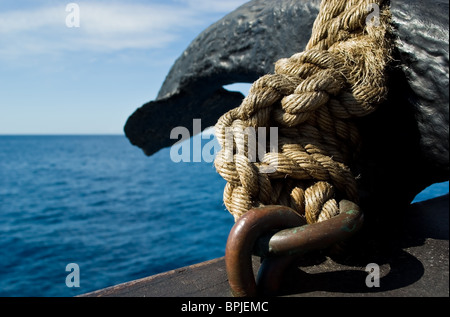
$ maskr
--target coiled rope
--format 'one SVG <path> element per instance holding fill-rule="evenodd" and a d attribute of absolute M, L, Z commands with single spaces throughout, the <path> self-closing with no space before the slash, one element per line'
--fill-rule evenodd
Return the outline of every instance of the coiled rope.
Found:
<path fill-rule="evenodd" d="M 361 141 L 354 119 L 372 113 L 387 96 L 386 76 L 385 71 L 391 57 L 390 18 L 387 0 L 323 0 L 313 27 L 311 38 L 304 51 L 285 59 L 278 60 L 275 65 L 275 73 L 266 75 L 254 82 L 247 96 L 240 106 L 224 114 L 217 122 L 215 130 L 221 149 L 215 160 L 216 171 L 227 181 L 224 191 L 224 204 L 236 220 L 250 209 L 267 205 L 283 205 L 292 208 L 310 223 L 326 220 L 339 213 L 339 200 L 345 199 L 358 203 L 358 193 L 356 177 L 350 169 L 356 158 Z M 260 127 L 278 127 L 278 148 L 270 148 L 268 136 L 258 133 Z M 255 150 L 256 142 L 249 142 L 248 128 L 253 128 L 260 145 L 266 144 L 262 157 L 249 157 Z M 375 4 L 379 10 L 378 20 L 369 20 L 371 9 Z"/>

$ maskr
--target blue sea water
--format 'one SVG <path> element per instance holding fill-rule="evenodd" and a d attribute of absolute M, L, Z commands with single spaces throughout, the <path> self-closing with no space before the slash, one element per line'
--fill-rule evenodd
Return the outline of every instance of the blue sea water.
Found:
<path fill-rule="evenodd" d="M 216 172 L 212 163 L 172 163 L 168 148 L 146 158 L 141 150 L 131 145 L 124 136 L 1 136 L 0 144 L 0 296 L 72 296 L 199 262 L 223 256 L 227 235 L 234 221 L 223 205 L 222 195 L 225 182 Z M 80 288 L 67 288 L 65 281 L 68 274 L 65 270 L 68 263 L 77 263 L 80 270 Z"/>
<path fill-rule="evenodd" d="M 170 157 L 170 149 L 164 149 L 150 157 L 146 157 L 141 150 L 131 145 L 125 137 L 121 136 L 0 136 L 0 296 L 73 296 L 188 265 L 223 256 L 227 237 L 234 221 L 223 205 L 222 195 L 225 182 L 216 172 L 211 162 L 174 163 Z M 428 189 L 417 197 L 416 202 L 448 193 L 448 181 Z M 76 263 L 79 268 L 80 286 L 70 288 L 66 286 L 66 278 L 71 272 L 65 270 L 68 263 Z"/>

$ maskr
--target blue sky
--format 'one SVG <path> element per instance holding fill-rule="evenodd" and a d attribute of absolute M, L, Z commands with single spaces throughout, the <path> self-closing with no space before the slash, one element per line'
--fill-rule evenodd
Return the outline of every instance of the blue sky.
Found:
<path fill-rule="evenodd" d="M 207 27 L 247 1 L 243 0 L 140 0 L 125 1 L 103 0 L 72 1 L 50 0 L 0 0 L 0 134 L 122 134 L 126 119 L 141 105 L 155 98 L 171 66 L 193 39 Z M 80 27 L 67 28 L 66 19 L 73 12 L 66 12 L 66 5 L 72 2 L 79 6 Z"/>

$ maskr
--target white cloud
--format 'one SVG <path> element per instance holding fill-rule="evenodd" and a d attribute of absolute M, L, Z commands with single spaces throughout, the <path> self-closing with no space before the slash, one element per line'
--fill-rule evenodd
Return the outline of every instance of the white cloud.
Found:
<path fill-rule="evenodd" d="M 46 53 L 63 53 L 67 51 L 117 51 L 125 49 L 147 49 L 164 47 L 178 40 L 186 29 L 210 24 L 218 18 L 231 11 L 246 1 L 242 0 L 225 1 L 221 0 L 175 0 L 162 3 L 151 1 L 146 3 L 86 1 L 76 1 L 80 9 L 80 28 L 67 28 L 65 21 L 70 12 L 66 12 L 66 3 L 51 6 L 0 12 L 0 57 L 14 57 Z"/>
<path fill-rule="evenodd" d="M 51 7 L 53 8 L 45 8 L 35 9 L 31 11 L 23 11 L 1 12 L 0 15 L 0 34 L 5 35 L 12 34 L 16 34 L 19 32 L 34 30 L 44 27 L 55 27 L 59 24 L 60 18 L 65 16 L 65 12 L 60 10 L 62 8 Z"/>

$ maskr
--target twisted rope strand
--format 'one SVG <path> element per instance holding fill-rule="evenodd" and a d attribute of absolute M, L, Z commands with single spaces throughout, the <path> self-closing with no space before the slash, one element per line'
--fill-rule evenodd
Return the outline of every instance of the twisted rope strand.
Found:
<path fill-rule="evenodd" d="M 224 114 L 216 124 L 216 136 L 222 148 L 215 160 L 216 171 L 227 181 L 224 192 L 224 204 L 236 220 L 251 208 L 272 204 L 286 205 L 305 217 L 309 223 L 325 220 L 339 214 L 338 201 L 344 198 L 358 203 L 358 193 L 356 180 L 350 168 L 357 154 L 361 139 L 353 119 L 371 114 L 386 97 L 385 70 L 391 51 L 391 45 L 387 36 L 389 29 L 389 14 L 386 0 L 323 0 L 314 24 L 311 37 L 304 52 L 276 61 L 275 73 L 263 76 L 253 83 L 249 93 L 240 106 Z M 257 155 L 259 145 L 251 138 L 269 138 L 258 133 L 260 127 L 278 127 L 278 148 L 265 147 L 264 155 Z M 368 6 L 374 3 L 380 7 L 380 25 L 367 25 L 366 20 L 369 13 Z"/>

